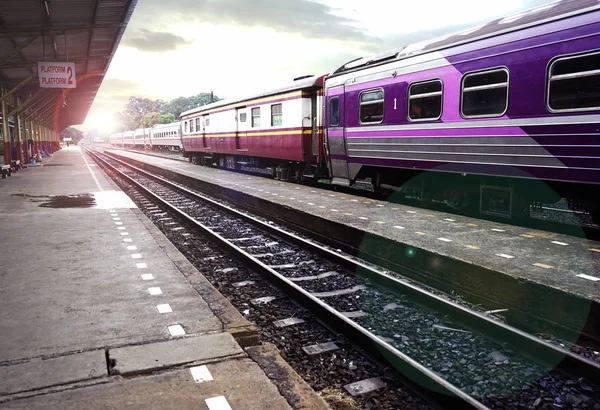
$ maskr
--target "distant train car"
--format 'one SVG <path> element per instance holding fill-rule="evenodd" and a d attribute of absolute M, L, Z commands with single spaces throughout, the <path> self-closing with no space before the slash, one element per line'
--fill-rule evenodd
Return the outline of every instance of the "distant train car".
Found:
<path fill-rule="evenodd" d="M 139 128 L 134 131 L 133 136 L 134 147 L 139 148 L 144 148 L 151 145 L 150 138 L 150 128 Z"/>
<path fill-rule="evenodd" d="M 168 124 L 157 124 L 149 130 L 151 142 L 150 143 L 153 150 L 180 150 L 183 148 L 181 136 L 181 122 L 175 122 Z"/>
<path fill-rule="evenodd" d="M 134 146 L 134 131 L 124 131 L 123 134 L 122 140 L 122 144 L 124 148 L 133 148 Z"/>
<path fill-rule="evenodd" d="M 598 1 L 559 1 L 513 16 L 496 20 L 469 31 L 412 45 L 390 53 L 351 62 L 339 68 L 325 80 L 325 126 L 329 173 L 334 184 L 349 185 L 361 178 L 370 178 L 377 188 L 396 190 L 420 199 L 444 202 L 454 208 L 463 208 L 486 214 L 510 217 L 527 214 L 531 203 L 557 201 L 557 193 L 591 212 L 597 222 L 600 218 L 600 8 Z"/>
<path fill-rule="evenodd" d="M 109 136 L 109 142 L 111 146 L 123 146 L 123 133 L 114 133 Z"/>
<path fill-rule="evenodd" d="M 289 85 L 272 91 L 251 96 L 247 98 L 228 101 L 220 101 L 184 112 L 181 116 L 182 124 L 184 154 L 191 162 L 210 165 L 215 163 L 222 167 L 230 169 L 238 169 L 242 166 L 269 168 L 275 173 L 277 169 L 282 180 L 291 177 L 301 179 L 304 174 L 313 172 L 324 159 L 322 153 L 321 113 L 323 76 L 310 78 L 301 78 Z"/>

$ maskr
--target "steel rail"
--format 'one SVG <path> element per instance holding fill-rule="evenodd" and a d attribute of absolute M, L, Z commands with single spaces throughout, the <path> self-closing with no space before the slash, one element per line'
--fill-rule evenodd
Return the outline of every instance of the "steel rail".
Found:
<path fill-rule="evenodd" d="M 173 205 L 99 157 L 92 153 L 92 157 L 99 160 L 137 188 L 143 191 L 157 201 L 160 205 L 181 217 L 218 243 L 224 249 L 237 255 L 244 264 L 258 273 L 264 276 L 314 313 L 317 317 L 345 335 L 351 340 L 375 355 L 386 360 L 391 366 L 412 384 L 427 389 L 437 403 L 454 408 L 465 408 L 483 410 L 490 409 L 477 400 L 403 353 L 337 311 L 259 260 Z M 167 184 L 172 188 L 193 195 L 201 201 L 207 201 L 212 205 L 218 205 L 209 199 L 180 187 L 121 161 L 115 160 L 123 165 L 143 174 L 143 175 Z M 221 210 L 236 211 L 231 208 L 220 206 Z"/>
<path fill-rule="evenodd" d="M 520 330 L 493 319 L 420 288 L 406 281 L 390 275 L 384 271 L 351 258 L 337 253 L 323 246 L 260 220 L 172 182 L 131 165 L 119 159 L 107 155 L 113 160 L 136 171 L 148 177 L 166 184 L 179 191 L 192 196 L 247 221 L 266 231 L 283 237 L 287 240 L 337 263 L 353 271 L 358 276 L 368 280 L 372 284 L 398 295 L 407 295 L 415 300 L 419 304 L 452 316 L 465 327 L 501 343 L 508 343 L 518 353 L 548 367 L 591 380 L 600 380 L 600 365 L 590 360 L 581 357 L 565 349 L 560 348 Z M 301 289 L 283 277 L 277 274 L 296 288 Z M 354 327 L 358 325 L 350 321 Z M 396 350 L 384 342 L 390 348 Z"/>

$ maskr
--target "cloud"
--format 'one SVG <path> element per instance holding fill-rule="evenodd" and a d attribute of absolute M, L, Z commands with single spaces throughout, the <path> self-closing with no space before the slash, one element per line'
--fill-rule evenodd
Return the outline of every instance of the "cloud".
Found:
<path fill-rule="evenodd" d="M 333 39 L 343 41 L 366 41 L 370 39 L 358 26 L 356 20 L 334 14 L 339 11 L 324 4 L 308 0 L 169 0 L 169 7 L 165 11 L 164 0 L 147 0 L 138 6 L 138 11 L 144 15 L 161 13 L 164 18 L 166 14 L 179 18 L 182 22 L 207 23 L 215 23 L 221 25 L 237 25 L 245 27 L 264 27 L 280 32 L 298 34 L 306 38 L 317 39 Z"/>
<path fill-rule="evenodd" d="M 126 37 L 123 42 L 124 45 L 132 47 L 140 51 L 147 52 L 153 52 L 158 53 L 171 51 L 182 46 L 193 44 L 195 40 L 187 40 L 180 36 L 167 32 L 156 32 L 141 28 L 137 30 L 135 35 Z"/>

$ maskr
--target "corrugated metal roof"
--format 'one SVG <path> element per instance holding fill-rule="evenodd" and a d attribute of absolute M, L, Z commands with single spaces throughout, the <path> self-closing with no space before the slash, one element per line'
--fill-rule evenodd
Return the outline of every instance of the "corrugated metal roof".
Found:
<path fill-rule="evenodd" d="M 67 126 L 84 122 L 86 116 L 106 73 L 138 0 L 0 0 L 0 80 L 8 91 L 36 72 L 38 61 L 75 62 L 77 89 L 54 89 L 41 90 L 36 75 L 14 94 L 22 101 L 30 100 L 25 115 L 38 115 L 38 119 L 57 130 L 61 130 Z M 8 107 L 11 112 L 15 107 Z M 17 103 L 13 98 L 12 105 Z"/>

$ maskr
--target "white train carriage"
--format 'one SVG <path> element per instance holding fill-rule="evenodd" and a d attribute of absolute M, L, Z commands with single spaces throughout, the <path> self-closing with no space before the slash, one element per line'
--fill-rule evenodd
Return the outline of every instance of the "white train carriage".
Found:
<path fill-rule="evenodd" d="M 134 131 L 124 131 L 122 141 L 123 147 L 127 147 L 132 148 L 134 145 L 134 138 L 133 140 L 134 135 Z"/>
<path fill-rule="evenodd" d="M 114 133 L 109 136 L 109 142 L 111 146 L 122 146 L 123 144 L 123 133 Z"/>
<path fill-rule="evenodd" d="M 144 148 L 151 145 L 150 142 L 150 132 L 151 128 L 139 128 L 134 131 L 133 139 L 134 143 L 135 148 Z"/>
<path fill-rule="evenodd" d="M 168 124 L 157 124 L 150 130 L 152 150 L 182 150 L 181 122 L 176 122 Z"/>

